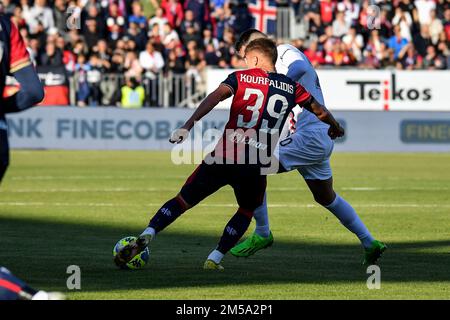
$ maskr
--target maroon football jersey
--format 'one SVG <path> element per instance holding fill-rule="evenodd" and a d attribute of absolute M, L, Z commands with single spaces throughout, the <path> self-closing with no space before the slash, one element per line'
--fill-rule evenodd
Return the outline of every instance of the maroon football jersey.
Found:
<path fill-rule="evenodd" d="M 276 73 L 268 73 L 258 68 L 234 72 L 221 84 L 228 86 L 233 94 L 233 98 L 230 110 L 229 120 L 225 127 L 225 131 L 214 152 L 214 157 L 230 160 L 234 163 L 249 163 L 252 154 L 257 150 L 262 150 L 267 156 L 271 156 L 277 141 L 287 117 L 290 112 L 297 104 L 301 106 L 310 100 L 311 96 L 301 85 L 284 75 Z"/>

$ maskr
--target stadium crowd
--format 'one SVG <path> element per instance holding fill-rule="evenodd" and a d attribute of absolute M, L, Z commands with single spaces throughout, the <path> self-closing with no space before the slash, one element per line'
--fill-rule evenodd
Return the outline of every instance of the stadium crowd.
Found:
<path fill-rule="evenodd" d="M 36 0 L 1 0 L 3 12 L 11 16 L 25 40 L 32 58 L 38 67 L 63 67 L 69 76 L 76 75 L 76 103 L 81 106 L 88 104 L 99 105 L 116 103 L 131 107 L 143 105 L 147 94 L 142 86 L 145 80 L 154 81 L 167 74 L 189 77 L 193 89 L 202 82 L 203 70 L 208 66 L 219 68 L 236 68 L 242 66 L 243 61 L 236 57 L 233 46 L 237 34 L 253 26 L 247 1 L 239 0 Z M 450 9 L 448 0 L 371 0 L 276 0 L 277 7 L 293 11 L 292 18 L 305 29 L 304 36 L 290 40 L 296 47 L 302 49 L 316 67 L 352 67 L 372 69 L 385 68 L 410 69 L 445 69 L 450 67 L 449 43 L 450 35 Z M 124 75 L 122 90 L 115 90 L 103 80 L 108 75 Z M 372 3 L 380 9 L 375 20 L 371 21 Z"/>

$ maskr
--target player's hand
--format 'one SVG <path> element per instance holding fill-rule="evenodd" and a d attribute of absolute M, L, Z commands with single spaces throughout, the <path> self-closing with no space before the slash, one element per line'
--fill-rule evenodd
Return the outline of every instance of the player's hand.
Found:
<path fill-rule="evenodd" d="M 170 143 L 177 144 L 181 143 L 187 138 L 189 134 L 189 130 L 186 129 L 182 127 L 177 129 L 172 132 L 170 137 L 169 140 Z"/>
<path fill-rule="evenodd" d="M 345 132 L 344 128 L 342 128 L 338 123 L 338 126 L 336 127 L 330 126 L 329 131 L 328 129 L 328 134 L 332 140 L 333 140 L 340 137 L 344 136 Z"/>

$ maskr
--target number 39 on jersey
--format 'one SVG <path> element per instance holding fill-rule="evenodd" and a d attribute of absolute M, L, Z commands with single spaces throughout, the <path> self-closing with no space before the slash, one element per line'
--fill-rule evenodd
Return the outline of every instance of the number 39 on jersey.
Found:
<path fill-rule="evenodd" d="M 301 106 L 311 99 L 311 95 L 300 85 L 284 75 L 275 73 L 268 73 L 260 69 L 249 69 L 251 70 L 239 71 L 230 74 L 222 84 L 228 86 L 234 95 L 232 102 L 230 113 L 230 119 L 226 126 L 226 129 L 254 129 L 271 133 L 277 133 L 281 130 L 289 112 L 298 104 Z"/>

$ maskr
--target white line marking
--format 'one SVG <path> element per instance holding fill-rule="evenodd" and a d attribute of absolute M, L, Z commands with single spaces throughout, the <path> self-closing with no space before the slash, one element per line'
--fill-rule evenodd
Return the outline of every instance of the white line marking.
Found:
<path fill-rule="evenodd" d="M 3 189 L 2 192 L 15 193 L 80 193 L 103 192 L 111 193 L 120 192 L 150 192 L 171 191 L 176 192 L 180 190 L 180 188 L 128 188 L 118 187 L 116 188 L 61 188 L 39 189 L 23 188 Z M 428 187 L 430 188 L 422 187 L 403 188 L 393 187 L 382 188 L 374 187 L 344 187 L 340 188 L 337 188 L 337 191 L 372 192 L 381 191 L 394 191 L 398 190 L 405 191 L 446 191 L 450 190 L 450 187 Z M 274 192 L 279 191 L 284 192 L 307 191 L 310 189 L 299 187 L 298 188 L 292 187 L 269 187 L 268 192 Z"/>
<path fill-rule="evenodd" d="M 164 203 L 152 203 L 132 204 L 104 203 L 101 202 L 97 203 L 83 203 L 49 202 L 0 202 L 0 206 L 41 206 L 72 207 L 137 207 L 154 206 L 159 207 Z M 407 203 L 389 204 L 373 203 L 371 204 L 354 204 L 354 207 L 371 208 L 450 208 L 450 204 L 415 204 Z M 270 208 L 317 208 L 321 206 L 312 204 L 292 204 L 272 203 L 267 206 Z M 217 203 L 213 204 L 199 204 L 198 207 L 237 207 L 237 204 L 233 203 Z"/>

